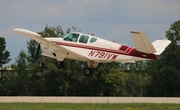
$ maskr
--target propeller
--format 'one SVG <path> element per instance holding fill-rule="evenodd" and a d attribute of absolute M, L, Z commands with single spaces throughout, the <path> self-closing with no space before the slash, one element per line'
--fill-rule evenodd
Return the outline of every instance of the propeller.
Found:
<path fill-rule="evenodd" d="M 41 46 L 39 43 L 38 46 L 36 50 L 35 57 L 37 57 Z M 43 32 L 42 33 L 41 37 L 44 37 L 45 36 L 46 28 L 48 28 L 48 26 L 47 24 Z"/>
<path fill-rule="evenodd" d="M 36 58 L 38 54 L 40 49 L 40 45 L 39 43 L 36 51 L 35 56 Z"/>

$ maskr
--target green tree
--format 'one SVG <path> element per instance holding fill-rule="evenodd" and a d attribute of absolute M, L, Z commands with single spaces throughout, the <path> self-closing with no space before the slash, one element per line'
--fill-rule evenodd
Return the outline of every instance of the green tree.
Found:
<path fill-rule="evenodd" d="M 11 59 L 9 58 L 10 56 L 10 52 L 6 50 L 6 45 L 5 38 L 4 37 L 0 37 L 0 66 L 1 70 L 0 75 L 0 95 L 6 95 L 10 93 L 10 92 L 7 88 L 6 84 L 8 81 L 7 77 L 6 77 L 9 72 L 8 73 L 5 69 L 7 68 L 2 68 L 3 64 L 5 64 L 9 63 Z"/>
<path fill-rule="evenodd" d="M 109 74 L 106 75 L 106 84 L 107 84 L 109 89 L 110 89 L 111 92 L 112 90 L 111 95 L 115 96 L 120 94 L 119 93 L 122 89 L 124 85 L 125 87 L 125 78 L 124 80 L 125 75 L 127 74 L 121 71 L 120 70 L 119 68 L 113 68 L 109 70 Z"/>
<path fill-rule="evenodd" d="M 0 66 L 1 68 L 3 64 L 9 63 L 11 59 L 9 58 L 10 56 L 10 52 L 6 50 L 6 45 L 5 38 L 1 37 L 0 38 Z"/>
<path fill-rule="evenodd" d="M 1 88 L 4 88 L 0 90 L 2 96 L 3 95 L 14 95 L 12 96 L 21 95 L 25 95 L 25 88 L 27 88 L 27 79 L 29 75 L 28 73 L 27 66 L 28 65 L 27 62 L 27 57 L 26 53 L 22 50 L 16 59 L 15 64 L 12 64 L 11 66 L 13 70 L 9 71 L 5 71 L 5 74 L 3 74 L 2 80 L 1 82 L 3 83 L 0 84 Z"/>
<path fill-rule="evenodd" d="M 151 76 L 151 85 L 149 89 L 149 94 L 147 95 L 154 96 L 180 96 L 180 67 L 179 69 L 180 61 L 180 24 L 180 20 L 173 23 L 168 31 L 166 31 L 166 36 L 169 40 L 173 41 L 171 43 L 162 54 L 156 61 L 151 61 L 148 65 L 148 71 Z"/>
<path fill-rule="evenodd" d="M 36 55 L 37 49 L 39 44 L 34 40 L 31 39 L 31 40 L 27 42 L 28 55 L 28 59 L 29 63 L 36 63 L 34 62 L 38 61 L 39 57 L 40 59 L 40 53 L 42 52 L 38 52 L 37 55 L 36 57 Z"/>
<path fill-rule="evenodd" d="M 142 71 L 132 71 L 128 73 L 127 74 L 125 77 L 125 88 L 124 86 L 122 93 L 123 91 L 122 95 L 125 96 L 146 96 L 147 92 L 147 88 L 149 85 L 150 81 L 150 77 L 147 73 L 146 74 L 143 70 L 143 73 L 141 73 Z"/>
<path fill-rule="evenodd" d="M 140 61 L 133 63 L 129 64 L 125 63 L 122 63 L 120 66 L 126 73 L 127 71 L 127 75 L 125 77 L 125 83 L 126 83 L 123 89 L 122 94 L 124 96 L 146 96 L 146 95 L 148 91 L 148 89 L 147 89 L 150 83 L 150 81 L 151 77 L 148 75 L 146 71 L 147 67 L 147 61 Z"/>
<path fill-rule="evenodd" d="M 99 64 L 98 67 L 95 68 L 91 77 L 88 77 L 86 81 L 86 85 L 83 93 L 87 93 L 84 95 L 97 96 L 116 96 L 120 95 L 120 94 L 122 90 L 122 86 L 124 86 L 124 80 L 123 76 L 127 73 L 122 72 L 119 68 L 119 63 L 113 62 L 111 63 Z"/>
<path fill-rule="evenodd" d="M 16 75 L 13 80 L 14 80 L 14 87 L 16 87 L 17 95 L 26 95 L 26 88 L 28 87 L 27 84 L 29 76 L 29 72 L 28 67 L 29 63 L 28 61 L 28 57 L 25 51 L 23 50 L 21 50 L 19 55 L 15 58 L 15 63 L 16 64 L 12 65 L 12 67 L 15 71 L 16 72 L 15 75 Z"/>

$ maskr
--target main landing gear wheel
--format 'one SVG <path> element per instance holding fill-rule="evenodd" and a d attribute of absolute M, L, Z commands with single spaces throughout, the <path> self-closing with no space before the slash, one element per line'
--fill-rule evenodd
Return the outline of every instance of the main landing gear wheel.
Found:
<path fill-rule="evenodd" d="M 56 65 L 57 68 L 62 69 L 63 69 L 65 65 L 63 61 L 57 61 L 55 65 Z"/>
<path fill-rule="evenodd" d="M 43 62 L 39 62 L 38 67 L 39 69 L 43 69 L 44 67 L 44 63 Z"/>
<path fill-rule="evenodd" d="M 92 74 L 92 69 L 90 68 L 86 68 L 84 71 L 85 76 L 91 76 Z"/>

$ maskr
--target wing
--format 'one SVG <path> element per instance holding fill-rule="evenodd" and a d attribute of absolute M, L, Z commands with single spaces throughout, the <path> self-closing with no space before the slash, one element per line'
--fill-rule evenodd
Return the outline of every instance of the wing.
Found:
<path fill-rule="evenodd" d="M 41 37 L 42 36 L 34 32 L 24 29 L 16 28 L 18 29 L 13 29 L 13 33 L 14 32 L 23 36 L 27 36 L 33 39 L 40 44 L 41 44 L 45 45 L 54 50 L 54 51 L 57 55 L 57 60 L 63 61 L 62 60 L 67 56 L 65 55 L 70 54 L 74 57 L 76 57 L 76 59 L 80 59 L 86 61 L 88 60 L 88 58 L 84 56 L 83 56 L 80 54 L 74 52 L 61 46 L 57 45 L 54 43 L 48 40 Z"/>

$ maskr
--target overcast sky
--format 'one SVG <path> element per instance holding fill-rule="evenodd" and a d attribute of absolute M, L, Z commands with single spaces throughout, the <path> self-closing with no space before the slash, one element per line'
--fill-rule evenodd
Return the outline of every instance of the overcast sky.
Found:
<path fill-rule="evenodd" d="M 15 63 L 15 59 L 19 54 L 20 50 L 25 49 L 23 50 L 27 51 L 27 46 L 26 44 L 29 38 L 18 35 L 12 32 L 12 28 L 23 28 L 37 32 L 43 31 L 46 25 L 55 27 L 60 24 L 65 31 L 68 27 L 76 26 L 81 32 L 88 33 L 92 33 L 99 37 L 113 41 L 123 44 L 131 38 L 130 31 L 133 30 L 145 32 L 149 39 L 153 41 L 159 38 L 166 38 L 165 33 L 170 27 L 171 24 L 180 19 L 180 0 L 50 0 L 1 0 L 0 5 L 0 36 L 6 38 L 6 43 L 7 49 L 10 53 L 12 59 L 11 63 Z M 132 39 L 127 44 L 133 46 Z"/>

